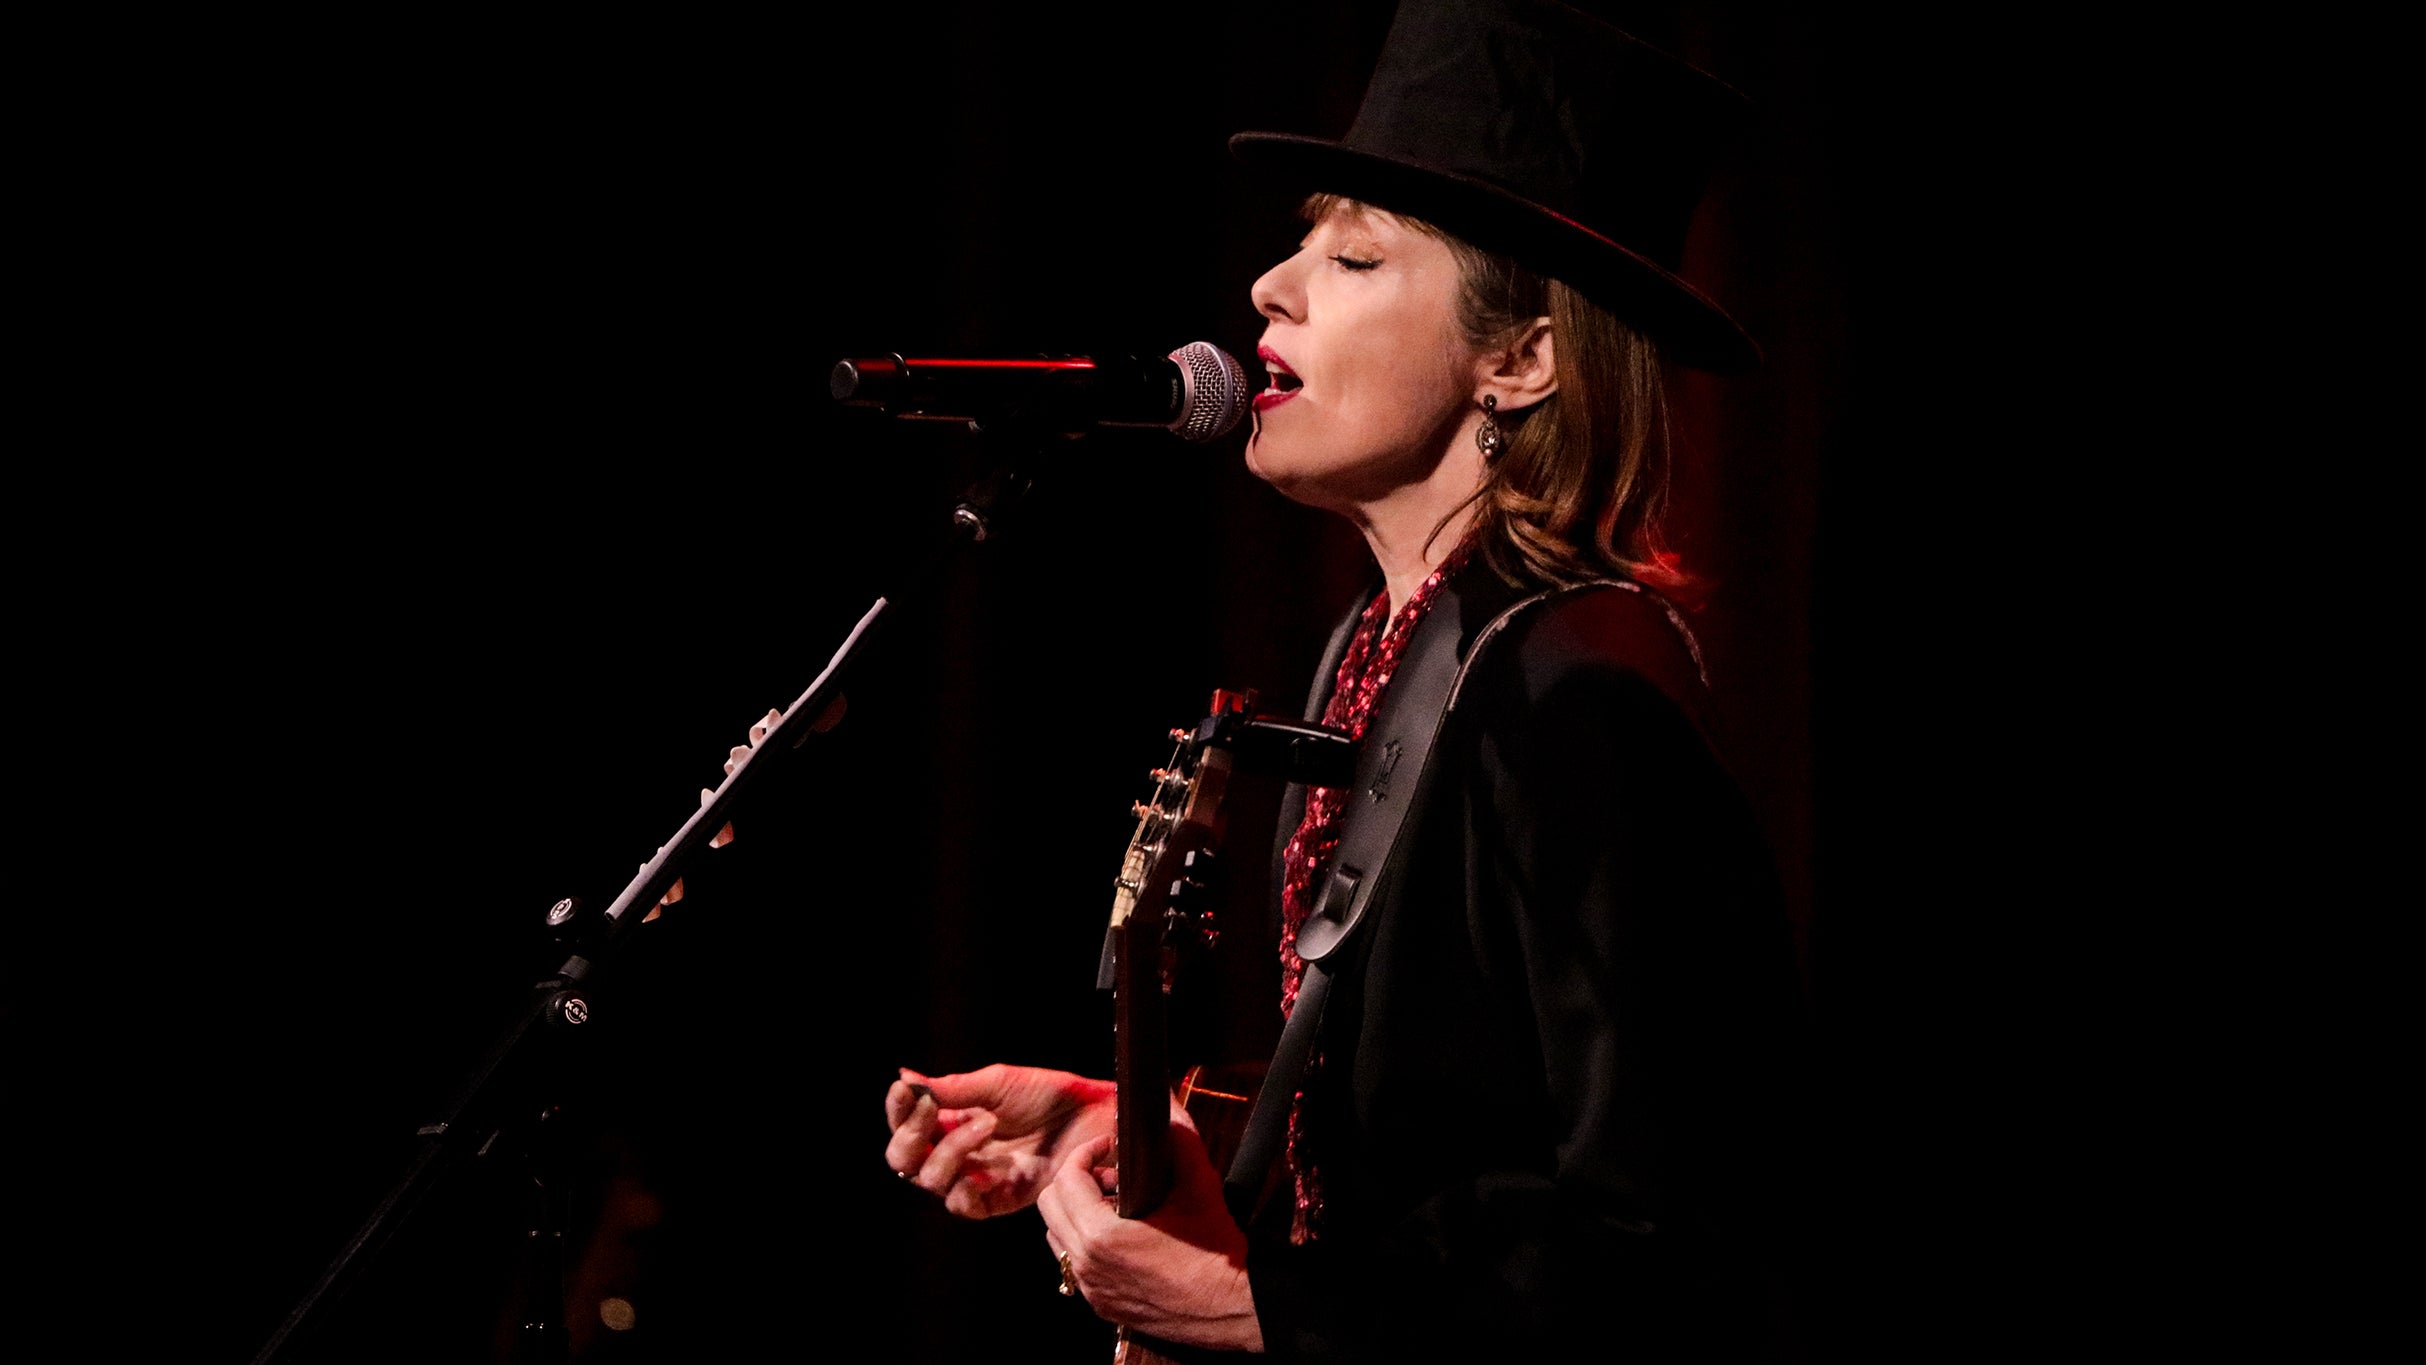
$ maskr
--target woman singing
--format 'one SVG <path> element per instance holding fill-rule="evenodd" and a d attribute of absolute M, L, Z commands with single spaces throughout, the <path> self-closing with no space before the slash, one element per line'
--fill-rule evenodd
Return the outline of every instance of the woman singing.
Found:
<path fill-rule="evenodd" d="M 1314 1359 L 1497 1359 L 1548 1347 L 1632 1359 L 1763 1359 L 1791 1353 L 1776 1302 L 1792 1183 L 1785 1174 L 1796 975 L 1770 868 L 1743 802 L 1705 740 L 1700 657 L 1670 599 L 1687 585 L 1659 538 L 1669 459 L 1662 365 L 1736 371 L 1758 362 L 1750 339 L 1675 271 L 1707 162 L 1740 120 L 1740 97 L 1703 74 L 1573 10 L 1540 2 L 1402 4 L 1356 124 L 1344 141 L 1243 133 L 1235 154 L 1309 196 L 1301 246 L 1253 284 L 1269 386 L 1256 397 L 1248 466 L 1285 496 L 1350 519 L 1379 567 L 1316 683 L 1321 720 L 1361 736 L 1387 698 L 1397 662 L 1426 637 L 1453 642 L 1466 671 L 1357 936 L 1337 954 L 1268 1196 L 1240 1222 L 1204 1149 L 1182 1139 L 1175 1190 L 1152 1218 L 1122 1220 L 1104 1194 L 1112 1087 L 1066 1073 L 1005 1066 L 896 1083 L 887 1095 L 890 1167 L 970 1218 L 1037 1206 L 1069 1280 L 1101 1316 L 1168 1343 Z M 1318 787 L 1283 828 L 1282 1008 L 1311 978 L 1293 948 L 1360 802 Z"/>

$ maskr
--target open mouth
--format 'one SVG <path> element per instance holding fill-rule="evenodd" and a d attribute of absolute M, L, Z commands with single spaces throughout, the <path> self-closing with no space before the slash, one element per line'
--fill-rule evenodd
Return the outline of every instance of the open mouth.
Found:
<path fill-rule="evenodd" d="M 1288 400 L 1301 390 L 1302 382 L 1279 356 L 1267 347 L 1258 347 L 1258 355 L 1265 363 L 1268 387 L 1254 395 L 1253 404 L 1256 411 L 1261 412 Z"/>

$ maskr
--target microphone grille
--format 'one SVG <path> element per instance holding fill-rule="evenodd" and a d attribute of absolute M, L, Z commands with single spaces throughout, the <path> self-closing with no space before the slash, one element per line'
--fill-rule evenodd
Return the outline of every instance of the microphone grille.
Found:
<path fill-rule="evenodd" d="M 1167 357 L 1177 365 L 1182 379 L 1182 396 L 1179 414 L 1169 428 L 1184 439 L 1200 443 L 1216 440 L 1230 432 L 1246 413 L 1251 398 L 1244 369 L 1236 358 L 1215 346 L 1199 340 L 1178 348 Z"/>

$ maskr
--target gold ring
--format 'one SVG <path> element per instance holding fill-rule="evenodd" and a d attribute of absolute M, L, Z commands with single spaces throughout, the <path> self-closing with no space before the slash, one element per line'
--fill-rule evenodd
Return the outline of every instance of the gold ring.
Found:
<path fill-rule="evenodd" d="M 1072 1296 L 1077 1292 L 1077 1285 L 1073 1274 L 1070 1255 L 1066 1252 L 1058 1254 L 1058 1260 L 1060 1271 L 1060 1280 L 1058 1291 L 1062 1296 Z"/>

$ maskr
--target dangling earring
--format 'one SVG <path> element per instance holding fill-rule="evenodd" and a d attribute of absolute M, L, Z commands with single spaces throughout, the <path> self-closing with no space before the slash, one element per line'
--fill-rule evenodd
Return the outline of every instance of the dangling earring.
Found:
<path fill-rule="evenodd" d="M 1503 430 L 1496 421 L 1496 396 L 1486 394 L 1482 400 L 1484 418 L 1476 433 L 1476 442 L 1486 461 L 1493 461 L 1498 457 L 1504 442 Z"/>

